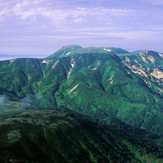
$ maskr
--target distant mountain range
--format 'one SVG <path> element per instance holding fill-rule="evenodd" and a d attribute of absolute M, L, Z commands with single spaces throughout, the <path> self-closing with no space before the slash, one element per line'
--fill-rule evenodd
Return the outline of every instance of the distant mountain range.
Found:
<path fill-rule="evenodd" d="M 44 58 L 44 55 L 32 55 L 34 56 L 30 55 L 26 55 L 29 56 L 27 57 L 24 55 L 22 55 L 18 54 L 20 55 L 12 54 L 0 54 L 0 61 L 5 60 L 7 60 L 15 58 L 19 58 L 21 56 L 24 58 L 32 57 L 33 58 Z"/>
<path fill-rule="evenodd" d="M 0 94 L 3 100 L 0 100 L 1 106 L 4 110 L 10 106 L 12 102 L 18 103 L 18 109 L 23 103 L 25 107 L 34 109 L 38 108 L 42 110 L 53 109 L 62 112 L 67 112 L 81 117 L 83 124 L 86 119 L 90 123 L 97 123 L 106 126 L 111 125 L 115 126 L 117 131 L 113 135 L 120 132 L 127 132 L 128 134 L 146 137 L 150 135 L 161 138 L 163 134 L 163 63 L 162 54 L 152 51 L 147 51 L 129 52 L 121 48 L 107 47 L 100 47 L 102 48 L 93 47 L 83 48 L 79 45 L 65 46 L 46 58 L 40 59 L 22 58 L 3 61 L 0 62 Z M 97 141 L 91 149 L 87 146 L 90 142 L 94 141 L 92 137 L 93 133 L 87 133 L 91 139 L 83 144 L 81 139 L 77 144 L 83 147 L 87 152 L 92 162 L 100 161 L 100 158 L 106 162 L 109 160 L 104 153 L 102 157 L 98 149 L 99 146 L 98 141 L 103 142 L 105 140 L 107 145 L 105 153 L 110 143 L 105 138 L 109 135 L 104 134 L 102 138 L 98 137 Z M 128 160 L 129 161 L 136 159 L 135 152 L 133 157 Z M 120 157 L 124 163 L 122 152 Z M 84 129 L 82 126 L 83 133 L 86 131 L 84 124 Z M 58 158 L 63 159 L 58 152 Z M 126 142 L 128 138 L 125 138 L 122 142 Z M 139 157 L 138 161 L 142 161 L 143 159 Z M 141 149 L 147 148 L 142 145 Z M 130 147 L 135 145 L 129 143 Z M 95 153 L 98 154 L 95 160 Z M 65 122 L 68 126 L 67 120 L 66 118 Z M 13 104 L 17 109 L 17 105 Z M 79 122 L 75 122 L 72 126 Z M 103 145 L 101 149 L 105 148 Z M 83 139 L 87 140 L 84 136 Z M 67 142 L 73 144 L 73 143 L 74 142 Z M 66 160 L 68 156 L 65 156 Z M 162 156 L 156 156 L 160 158 Z"/>

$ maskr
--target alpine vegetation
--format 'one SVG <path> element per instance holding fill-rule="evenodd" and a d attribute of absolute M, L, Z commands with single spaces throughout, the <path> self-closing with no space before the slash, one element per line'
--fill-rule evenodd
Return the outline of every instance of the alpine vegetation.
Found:
<path fill-rule="evenodd" d="M 48 57 L 40 59 L 30 58 L 19 58 L 10 60 L 0 61 L 0 108 L 2 108 L 0 114 L 0 128 L 2 132 L 0 135 L 0 162 L 8 162 L 12 160 L 15 162 L 83 162 L 153 162 L 161 163 L 163 159 L 162 147 L 163 123 L 163 59 L 160 53 L 153 51 L 142 51 L 130 52 L 120 48 L 108 47 L 103 47 L 99 48 L 93 47 L 83 48 L 78 45 L 72 45 L 63 47 Z"/>

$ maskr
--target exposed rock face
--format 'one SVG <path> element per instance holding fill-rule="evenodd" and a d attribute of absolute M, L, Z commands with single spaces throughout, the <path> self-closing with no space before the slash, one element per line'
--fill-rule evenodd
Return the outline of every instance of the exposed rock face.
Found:
<path fill-rule="evenodd" d="M 159 54 L 159 53 L 148 51 L 150 52 L 146 51 L 148 52 L 142 52 L 136 53 L 130 56 L 125 57 L 124 62 L 126 66 L 130 69 L 131 69 L 131 71 L 148 79 L 151 80 L 161 86 L 163 86 L 163 62 L 162 58 Z"/>

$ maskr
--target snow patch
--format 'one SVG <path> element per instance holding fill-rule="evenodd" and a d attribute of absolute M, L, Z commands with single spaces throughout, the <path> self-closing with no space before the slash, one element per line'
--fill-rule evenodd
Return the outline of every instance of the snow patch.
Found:
<path fill-rule="evenodd" d="M 71 66 L 73 69 L 75 64 L 73 62 L 72 64 L 71 62 Z"/>
<path fill-rule="evenodd" d="M 72 69 L 70 69 L 69 73 L 68 71 L 67 79 L 71 78 L 70 77 L 71 71 L 72 73 Z"/>
<path fill-rule="evenodd" d="M 113 84 L 113 80 L 109 82 L 111 83 L 110 84 L 112 85 Z"/>
<path fill-rule="evenodd" d="M 53 65 L 52 68 L 55 68 L 56 66 L 59 62 L 60 61 L 56 61 Z"/>
<path fill-rule="evenodd" d="M 73 92 L 79 85 L 78 83 L 77 85 L 72 88 L 68 93 L 69 94 Z"/>
<path fill-rule="evenodd" d="M 104 52 L 105 51 L 111 52 L 111 49 L 108 49 L 104 48 Z"/>
<path fill-rule="evenodd" d="M 75 64 L 75 60 L 73 59 L 71 59 L 71 67 L 74 68 Z"/>
<path fill-rule="evenodd" d="M 41 82 L 38 82 L 38 87 L 40 87 Z"/>
<path fill-rule="evenodd" d="M 162 94 L 163 90 L 160 88 L 157 88 Z"/>
<path fill-rule="evenodd" d="M 70 76 L 73 69 L 75 65 L 75 63 L 74 59 L 71 59 L 71 64 L 70 62 L 71 66 L 71 67 L 68 73 L 67 78 L 68 80 Z"/>
<path fill-rule="evenodd" d="M 15 59 L 11 59 L 10 62 L 10 63 L 14 62 Z"/>
<path fill-rule="evenodd" d="M 28 80 L 28 82 L 31 78 L 31 76 L 27 76 Z"/>
<path fill-rule="evenodd" d="M 113 82 L 113 77 L 112 75 L 109 79 L 109 82 L 112 86 Z"/>
<path fill-rule="evenodd" d="M 51 61 L 52 60 L 44 60 L 41 62 L 48 65 Z"/>
<path fill-rule="evenodd" d="M 159 53 L 158 52 L 159 56 L 163 58 L 163 53 Z"/>
<path fill-rule="evenodd" d="M 66 56 L 67 56 L 72 52 L 68 52 L 67 54 L 66 52 Z"/>

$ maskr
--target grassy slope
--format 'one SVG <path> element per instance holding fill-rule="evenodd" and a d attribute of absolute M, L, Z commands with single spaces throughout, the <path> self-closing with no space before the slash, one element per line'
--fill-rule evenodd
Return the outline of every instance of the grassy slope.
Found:
<path fill-rule="evenodd" d="M 122 132 L 118 130 L 111 126 L 101 126 L 101 125 L 77 118 L 72 114 L 67 113 L 63 113 L 47 110 L 49 111 L 34 110 L 26 111 L 20 110 L 18 111 L 14 110 L 9 113 L 9 111 L 7 115 L 1 112 L 0 121 L 0 130 L 3 131 L 0 135 L 0 162 L 3 162 L 11 160 L 21 161 L 40 162 L 84 162 L 140 162 L 156 162 L 161 163 L 162 159 L 162 155 L 161 146 L 149 140 L 145 140 Z"/>
<path fill-rule="evenodd" d="M 85 53 L 62 58 L 58 60 L 48 60 L 45 64 L 43 60 L 35 59 L 17 59 L 12 62 L 6 61 L 1 62 L 0 67 L 0 91 L 2 95 L 4 94 L 12 99 L 30 103 L 46 108 L 50 107 L 63 106 L 77 112 L 88 115 L 97 120 L 104 120 L 109 123 L 111 117 L 115 117 L 126 123 L 139 128 L 145 129 L 151 132 L 162 134 L 163 132 L 162 105 L 162 97 L 155 88 L 157 86 L 155 83 L 151 82 L 155 87 L 149 87 L 144 81 L 142 77 L 135 74 L 123 64 L 118 56 L 110 53 Z M 74 61 L 74 68 L 71 67 L 72 61 Z M 70 78 L 67 77 L 71 70 Z M 72 88 L 77 88 L 72 91 L 71 92 Z"/>

